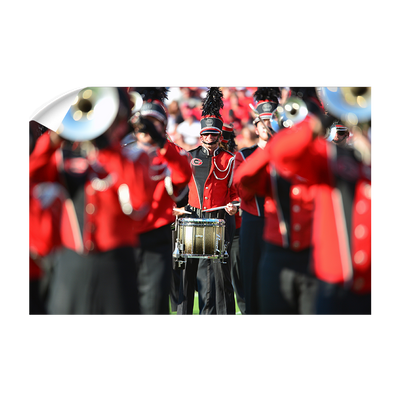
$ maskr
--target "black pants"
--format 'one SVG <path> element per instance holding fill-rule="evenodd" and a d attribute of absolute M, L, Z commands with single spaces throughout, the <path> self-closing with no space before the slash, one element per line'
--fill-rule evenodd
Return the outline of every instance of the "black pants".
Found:
<path fill-rule="evenodd" d="M 140 248 L 135 249 L 137 268 L 137 278 L 139 301 L 142 314 L 169 314 L 169 296 L 171 287 L 172 269 L 173 262 L 172 259 L 172 243 L 171 226 L 169 224 L 159 228 L 140 235 Z"/>
<path fill-rule="evenodd" d="M 317 297 L 320 281 L 309 273 L 309 266 L 310 248 L 297 252 L 264 242 L 262 255 L 258 273 L 258 312 L 261 314 L 316 314 Z"/>
<path fill-rule="evenodd" d="M 63 249 L 59 254 L 58 261 L 54 268 L 54 273 L 49 290 L 48 310 L 49 314 L 139 314 L 140 312 L 138 300 L 134 254 L 134 249 L 130 247 L 124 247 L 105 252 L 82 255 L 68 249 Z"/>
<path fill-rule="evenodd" d="M 181 271 L 178 306 L 177 311 L 178 314 L 192 314 L 195 290 L 199 292 L 199 304 L 200 314 L 235 314 L 235 307 L 234 294 L 231 277 L 229 262 L 224 263 L 218 260 L 189 258 L 185 269 Z M 232 243 L 234 231 L 234 218 L 228 216 L 225 218 L 226 224 L 226 229 L 225 231 L 226 241 L 230 243 L 228 250 L 228 255 Z M 225 215 L 219 211 L 218 215 L 211 213 L 203 213 L 202 218 L 220 218 Z M 199 216 L 194 214 L 193 217 Z"/>
<path fill-rule="evenodd" d="M 41 286 L 41 279 L 30 279 L 29 284 L 29 313 L 30 315 L 37 314 L 47 314 L 44 302 L 40 292 Z"/>
<path fill-rule="evenodd" d="M 244 290 L 244 297 L 246 305 L 246 314 L 258 314 L 257 303 L 258 305 L 257 295 L 258 275 L 258 268 L 261 257 L 263 244 L 263 239 L 264 219 L 265 218 L 253 215 L 243 210 L 242 213 L 242 222 L 240 230 L 240 255 Z"/>
<path fill-rule="evenodd" d="M 231 271 L 232 283 L 236 297 L 237 304 L 241 314 L 245 314 L 245 310 L 244 289 L 244 280 L 240 257 L 240 227 L 234 231 L 235 232 L 229 258 L 231 263 Z"/>
<path fill-rule="evenodd" d="M 371 315 L 371 293 L 359 294 L 354 293 L 350 289 L 338 284 L 333 284 L 325 282 L 321 282 L 319 288 L 317 298 L 317 314 L 355 315 Z"/>

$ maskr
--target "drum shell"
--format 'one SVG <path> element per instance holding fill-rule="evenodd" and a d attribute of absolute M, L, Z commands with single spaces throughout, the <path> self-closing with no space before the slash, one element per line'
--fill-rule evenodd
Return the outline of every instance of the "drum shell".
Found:
<path fill-rule="evenodd" d="M 209 219 L 183 218 L 178 220 L 178 225 L 177 229 L 178 241 L 182 244 L 180 254 L 180 256 L 191 258 L 213 258 L 215 259 L 224 258 L 225 250 L 225 220 L 221 219 Z"/>

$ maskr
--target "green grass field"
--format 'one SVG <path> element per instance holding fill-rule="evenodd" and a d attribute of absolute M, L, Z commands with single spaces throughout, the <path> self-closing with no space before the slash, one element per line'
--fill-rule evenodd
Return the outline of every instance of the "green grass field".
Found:
<path fill-rule="evenodd" d="M 194 305 L 193 310 L 193 315 L 199 315 L 198 295 L 198 294 L 196 291 L 195 293 Z M 236 299 L 236 295 L 235 297 L 235 301 L 236 313 L 237 315 L 241 315 L 241 313 L 237 305 Z M 170 314 L 174 315 L 178 314 L 175 312 L 171 312 L 170 310 Z"/>

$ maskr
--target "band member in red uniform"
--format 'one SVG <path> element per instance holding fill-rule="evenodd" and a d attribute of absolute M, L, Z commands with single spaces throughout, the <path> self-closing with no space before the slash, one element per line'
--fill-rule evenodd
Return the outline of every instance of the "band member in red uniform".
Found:
<path fill-rule="evenodd" d="M 239 199 L 232 185 L 234 155 L 219 146 L 223 125 L 223 121 L 219 111 L 223 107 L 222 94 L 219 88 L 210 88 L 203 103 L 200 134 L 202 145 L 188 152 L 192 157 L 193 172 L 189 185 L 189 191 L 188 204 L 184 210 L 192 212 L 192 217 L 201 218 L 213 218 L 224 219 L 226 213 L 233 215 L 237 212 L 237 208 L 232 202 Z M 193 258 L 188 260 L 187 266 L 182 272 L 180 286 L 180 296 L 177 314 L 192 314 L 193 310 L 194 293 L 197 287 L 199 295 L 199 306 L 201 314 L 235 314 L 234 295 L 228 263 L 214 262 L 208 259 L 197 259 Z M 230 230 L 227 225 L 226 238 L 229 243 L 233 240 L 229 235 Z M 207 209 L 224 206 L 224 209 L 211 212 Z"/>
<path fill-rule="evenodd" d="M 63 204 L 60 225 L 60 235 L 62 244 L 49 295 L 48 312 L 52 314 L 130 314 L 139 313 L 134 255 L 134 247 L 139 244 L 137 228 L 139 222 L 149 210 L 152 194 L 148 189 L 151 183 L 149 173 L 149 158 L 143 151 L 132 161 L 123 156 L 119 142 L 127 132 L 131 106 L 125 88 L 87 88 L 79 93 L 77 102 L 70 108 L 57 133 L 52 131 L 40 137 L 30 157 L 30 182 L 58 182 L 64 187 L 67 197 Z M 99 125 L 99 118 L 104 122 Z M 88 113 L 92 119 L 87 118 Z"/>
<path fill-rule="evenodd" d="M 236 296 L 236 302 L 241 314 L 245 314 L 244 288 L 242 271 L 240 257 L 240 230 L 242 219 L 240 215 L 240 209 L 233 216 L 225 215 L 225 219 L 229 221 L 229 225 L 231 225 L 231 232 L 230 234 L 233 239 L 229 245 L 227 250 L 229 255 L 227 261 L 230 265 L 230 268 L 233 288 Z M 220 147 L 230 152 L 236 156 L 237 152 L 237 145 L 235 141 L 235 133 L 232 124 L 229 125 L 224 123 L 222 130 L 222 137 L 220 143 Z"/>
<path fill-rule="evenodd" d="M 171 225 L 175 220 L 173 209 L 176 203 L 187 191 L 187 185 L 190 179 L 192 172 L 187 153 L 166 138 L 166 128 L 168 120 L 166 106 L 162 103 L 167 97 L 167 88 L 138 88 L 134 89 L 142 96 L 144 103 L 140 110 L 140 119 L 134 123 L 134 132 L 137 142 L 125 146 L 124 153 L 135 155 L 136 151 L 144 151 L 149 155 L 152 184 L 149 190 L 153 193 L 153 197 L 150 211 L 142 222 L 139 230 L 140 236 L 140 247 L 136 248 L 137 262 L 139 300 L 142 314 L 169 314 L 169 299 L 173 267 L 172 253 L 173 249 Z"/>
<path fill-rule="evenodd" d="M 323 313 L 348 314 L 371 314 L 371 169 L 370 142 L 357 127 L 353 128 L 351 146 L 335 146 L 323 139 L 325 128 L 320 119 L 310 114 L 303 122 L 289 130 L 282 131 L 271 144 L 270 156 L 279 171 L 286 171 L 303 176 L 310 184 L 314 184 L 316 191 L 312 242 L 313 246 L 312 259 L 312 268 L 317 277 L 326 283 L 318 299 L 318 312 Z"/>
<path fill-rule="evenodd" d="M 350 133 L 348 128 L 338 121 L 335 121 L 328 131 L 328 134 L 326 140 L 330 141 L 335 144 L 342 147 L 347 146 L 347 142 L 349 139 L 349 133 Z"/>
<path fill-rule="evenodd" d="M 49 182 L 37 183 L 31 182 L 29 193 L 29 284 L 30 288 L 29 293 L 29 314 L 46 314 L 46 283 L 49 278 L 49 261 L 61 244 L 59 223 L 60 219 L 62 203 L 65 197 L 64 190 L 62 186 L 56 183 Z M 48 130 L 40 124 L 34 121 L 30 121 L 30 154 L 32 153 L 37 139 Z"/>
<path fill-rule="evenodd" d="M 314 204 L 313 190 L 304 179 L 292 173 L 283 170 L 278 174 L 275 166 L 269 159 L 269 148 L 275 138 L 274 136 L 264 149 L 253 154 L 251 158 L 238 169 L 235 179 L 251 193 L 266 196 L 265 209 L 264 243 L 258 270 L 258 312 L 262 314 L 316 314 L 316 300 L 319 282 L 309 271 L 309 265 L 311 238 L 311 232 Z M 306 88 L 301 91 L 291 91 L 296 93 L 300 92 L 303 99 L 307 101 L 311 110 L 321 113 L 321 106 L 314 92 L 309 93 Z"/>
<path fill-rule="evenodd" d="M 238 182 L 235 186 L 241 199 L 242 218 L 241 235 L 240 240 L 241 246 L 242 274 L 244 279 L 246 310 L 246 314 L 257 314 L 257 283 L 258 285 L 257 271 L 263 245 L 264 211 L 264 197 L 246 193 L 246 189 Z M 253 153 L 258 149 L 264 149 L 270 137 L 270 119 L 273 112 L 279 104 L 280 93 L 279 88 L 269 88 L 263 87 L 257 89 L 253 96 L 256 103 L 257 116 L 253 122 L 256 128 L 256 132 L 259 138 L 256 145 L 246 148 L 241 149 L 236 155 L 235 164 L 235 173 L 239 169 L 243 162 L 247 162 Z"/>

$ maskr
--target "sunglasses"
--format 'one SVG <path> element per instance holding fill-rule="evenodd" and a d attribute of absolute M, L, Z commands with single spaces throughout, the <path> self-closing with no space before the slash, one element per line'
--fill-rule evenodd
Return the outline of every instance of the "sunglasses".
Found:
<path fill-rule="evenodd" d="M 216 137 L 220 135 L 219 133 L 202 133 L 201 136 L 206 136 L 210 135 L 214 137 Z"/>

